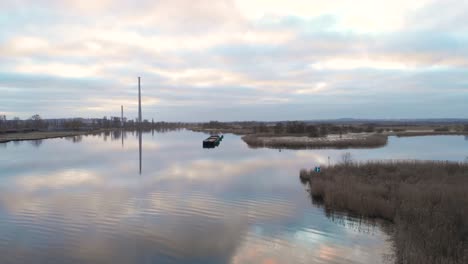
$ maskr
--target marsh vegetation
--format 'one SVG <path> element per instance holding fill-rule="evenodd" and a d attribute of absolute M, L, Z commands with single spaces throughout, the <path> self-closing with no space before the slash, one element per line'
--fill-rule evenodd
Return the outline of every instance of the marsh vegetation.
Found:
<path fill-rule="evenodd" d="M 345 211 L 358 216 L 384 219 L 394 223 L 392 233 L 397 263 L 468 263 L 468 163 L 459 163 L 432 161 L 389 161 L 358 163 L 353 162 L 349 155 L 344 157 L 342 163 L 325 168 L 321 173 L 301 169 L 300 176 L 302 181 L 308 182 L 312 199 L 322 203 L 327 210 Z"/>
<path fill-rule="evenodd" d="M 414 121 L 410 122 L 402 121 L 359 121 L 332 120 L 328 121 L 293 121 L 271 122 L 223 122 L 213 121 L 205 123 L 192 124 L 189 129 L 199 132 L 212 133 L 229 133 L 241 135 L 244 142 L 251 148 L 260 148 L 264 147 L 271 148 L 303 149 L 314 148 L 368 148 L 381 147 L 387 144 L 388 136 L 408 137 L 413 136 L 436 135 L 464 135 L 468 134 L 468 125 L 460 121 L 445 121 L 441 120 L 432 122 L 426 121 Z"/>
<path fill-rule="evenodd" d="M 264 147 L 271 148 L 303 149 L 314 148 L 370 148 L 383 146 L 387 143 L 388 137 L 380 134 L 367 134 L 348 134 L 340 136 L 335 135 L 331 135 L 324 137 L 318 137 L 300 136 L 294 135 L 290 136 L 286 135 L 280 136 L 274 136 L 262 134 L 250 135 L 243 136 L 242 140 L 247 143 L 249 147 L 254 148 Z"/>

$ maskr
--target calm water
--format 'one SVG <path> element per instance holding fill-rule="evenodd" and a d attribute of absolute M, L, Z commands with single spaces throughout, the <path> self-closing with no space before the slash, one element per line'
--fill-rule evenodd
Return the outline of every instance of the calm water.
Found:
<path fill-rule="evenodd" d="M 136 134 L 126 133 L 123 142 L 119 134 L 83 137 L 74 139 L 58 139 L 0 144 L 0 263 L 381 263 L 392 250 L 386 234 L 379 227 L 348 218 L 329 219 L 321 209 L 312 204 L 304 186 L 298 180 L 298 170 L 328 163 L 329 156 L 332 163 L 338 161 L 342 153 L 351 152 L 354 159 L 430 159 L 463 161 L 468 155 L 468 141 L 459 136 L 448 136 L 405 138 L 390 138 L 387 147 L 367 150 L 300 150 L 249 149 L 238 136 L 226 135 L 220 147 L 213 149 L 201 149 L 201 143 L 206 134 L 183 131 L 166 133 L 143 134 L 142 143 L 141 175 L 139 157 L 139 140 Z"/>

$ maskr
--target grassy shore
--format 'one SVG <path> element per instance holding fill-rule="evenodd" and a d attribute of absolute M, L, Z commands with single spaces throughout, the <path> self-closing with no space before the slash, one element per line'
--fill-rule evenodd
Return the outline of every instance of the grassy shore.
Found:
<path fill-rule="evenodd" d="M 276 135 L 254 134 L 243 136 L 242 139 L 249 147 L 254 148 L 266 147 L 271 148 L 303 149 L 318 148 L 370 148 L 383 146 L 387 144 L 387 137 L 386 135 L 370 133 L 362 133 L 358 134 L 346 134 L 341 136 L 337 135 L 330 135 L 326 137 L 309 137 L 305 135 L 300 136 L 296 135 Z"/>
<path fill-rule="evenodd" d="M 58 138 L 83 135 L 102 132 L 102 130 L 97 131 L 40 131 L 30 132 L 12 133 L 8 133 L 0 134 L 0 143 L 5 143 L 11 141 L 37 140 L 44 139 L 54 138 Z"/>
<path fill-rule="evenodd" d="M 403 132 L 398 132 L 394 133 L 395 136 L 400 137 L 404 137 L 421 136 L 425 136 L 444 135 L 467 135 L 468 137 L 468 132 L 462 131 L 405 131 Z"/>
<path fill-rule="evenodd" d="M 421 136 L 452 135 L 468 135 L 466 132 L 461 132 L 421 131 L 409 131 L 405 132 L 375 133 L 352 133 L 344 134 L 340 137 L 339 135 L 329 135 L 325 137 L 310 137 L 307 135 L 286 135 L 264 134 L 259 133 L 255 134 L 248 134 L 242 137 L 243 141 L 251 148 L 263 148 L 261 147 L 272 148 L 299 149 L 324 148 L 373 148 L 385 146 L 388 141 L 388 136 L 406 137 Z"/>
<path fill-rule="evenodd" d="M 394 223 L 394 229 L 392 233 L 396 255 L 396 263 L 468 263 L 468 163 L 463 163 L 402 161 L 388 162 L 371 162 L 359 164 L 349 161 L 326 168 L 320 174 L 312 171 L 301 170 L 300 174 L 301 180 L 309 182 L 311 197 L 317 201 L 321 201 L 328 210 L 346 211 L 359 216 L 385 219 Z"/>

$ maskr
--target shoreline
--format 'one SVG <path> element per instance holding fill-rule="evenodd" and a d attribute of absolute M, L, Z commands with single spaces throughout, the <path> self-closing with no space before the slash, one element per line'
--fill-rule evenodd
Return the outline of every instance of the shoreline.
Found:
<path fill-rule="evenodd" d="M 93 130 L 91 131 L 40 131 L 30 132 L 10 133 L 0 134 L 0 143 L 5 143 L 15 141 L 24 141 L 39 140 L 56 138 L 60 138 L 78 136 L 93 134 L 100 133 L 108 130 Z"/>
<path fill-rule="evenodd" d="M 221 128 L 217 129 L 213 128 L 188 128 L 188 130 L 195 132 L 200 132 L 209 134 L 214 133 L 232 134 L 239 135 L 246 135 L 251 134 L 253 133 L 252 129 L 248 128 Z"/>
<path fill-rule="evenodd" d="M 352 148 L 376 148 L 384 146 L 388 143 L 388 136 L 404 137 L 429 136 L 441 136 L 445 135 L 462 136 L 468 136 L 468 132 L 460 131 L 421 131 L 416 130 L 412 131 L 375 133 L 351 133 L 343 134 L 341 139 L 336 135 L 329 135 L 326 137 L 309 137 L 304 134 L 281 134 L 255 133 L 249 128 L 222 128 L 218 129 L 196 128 L 185 128 L 193 132 L 233 134 L 241 136 L 241 138 L 250 148 L 299 149 L 330 148 L 337 148 L 341 149 Z M 112 131 L 115 129 L 97 129 L 99 130 L 81 131 L 39 131 L 6 133 L 0 133 L 0 143 L 6 143 L 12 141 L 22 141 L 69 137 L 93 134 L 108 131 Z"/>
<path fill-rule="evenodd" d="M 464 136 L 468 136 L 468 132 L 459 131 L 407 131 L 403 132 L 400 132 L 390 133 L 389 136 L 404 137 L 424 136 L 436 136 L 451 135 Z"/>

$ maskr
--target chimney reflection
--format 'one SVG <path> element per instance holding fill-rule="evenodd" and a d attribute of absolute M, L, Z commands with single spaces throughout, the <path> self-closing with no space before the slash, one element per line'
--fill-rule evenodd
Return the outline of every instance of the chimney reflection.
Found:
<path fill-rule="evenodd" d="M 139 136 L 139 173 L 141 176 L 142 168 L 142 133 L 141 128 L 138 132 Z"/>
<path fill-rule="evenodd" d="M 124 147 L 124 131 L 122 128 L 121 133 L 121 143 L 123 149 Z"/>

